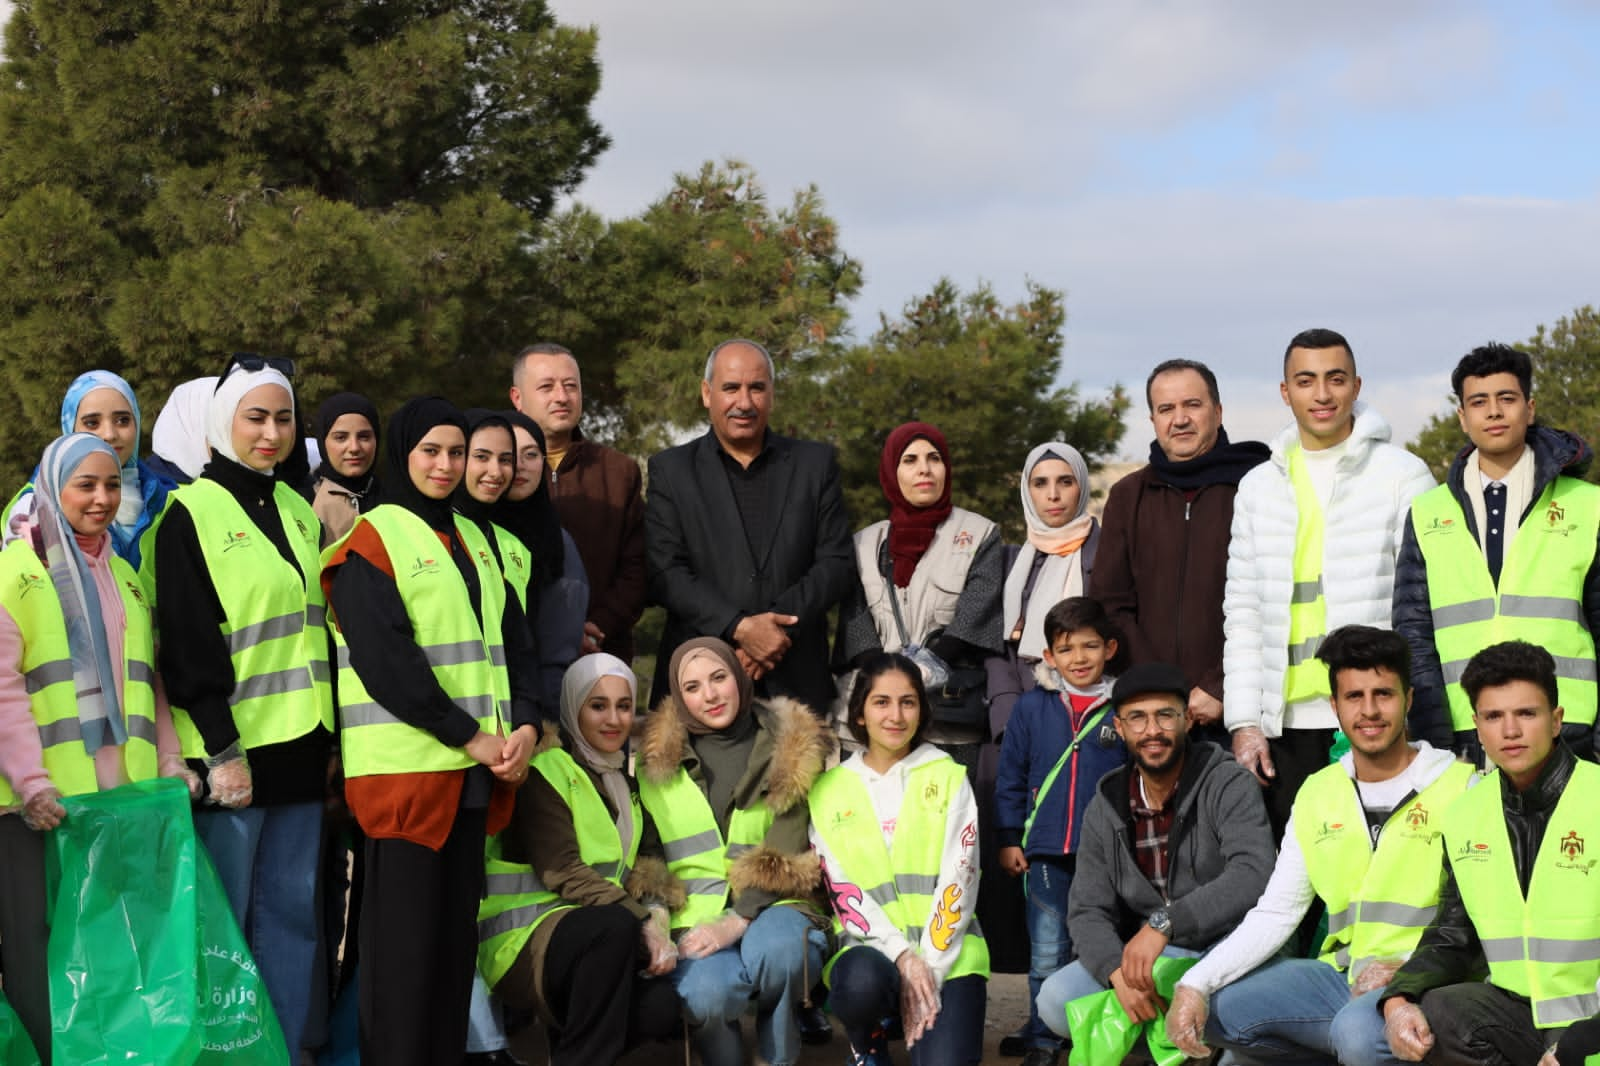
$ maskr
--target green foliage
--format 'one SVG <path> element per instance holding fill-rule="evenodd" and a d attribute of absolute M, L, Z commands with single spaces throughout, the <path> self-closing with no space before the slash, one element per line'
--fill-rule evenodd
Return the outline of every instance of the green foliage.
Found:
<path fill-rule="evenodd" d="M 1519 346 L 1532 356 L 1534 369 L 1533 393 L 1538 423 L 1574 432 L 1592 444 L 1600 422 L 1600 378 L 1595 368 L 1600 366 L 1600 311 L 1588 304 L 1557 320 L 1554 326 L 1539 325 L 1531 339 Z M 1428 463 L 1436 478 L 1443 480 L 1448 467 L 1467 441 L 1459 425 L 1453 396 L 1449 397 L 1450 408 L 1431 418 L 1409 448 Z M 1591 463 L 1586 476 L 1589 481 L 1600 481 L 1600 463 Z"/>
<path fill-rule="evenodd" d="M 942 279 L 926 294 L 908 302 L 899 320 L 883 319 L 870 343 L 843 350 L 819 375 L 780 389 L 773 422 L 781 429 L 833 441 L 838 446 L 851 518 L 858 528 L 888 513 L 877 479 L 879 456 L 888 433 L 901 422 L 918 420 L 934 424 L 945 434 L 952 453 L 953 500 L 1002 524 L 1008 541 L 1017 542 L 1024 533 L 1018 496 L 1021 460 L 1032 447 L 1047 440 L 1063 440 L 1077 447 L 1092 466 L 1114 450 L 1124 431 L 1122 418 L 1129 401 L 1120 388 L 1102 403 L 1080 401 L 1074 387 L 1059 388 L 1065 316 L 1062 293 L 1030 282 L 1023 302 L 1004 307 L 986 284 L 964 294 L 949 279 Z"/>
<path fill-rule="evenodd" d="M 609 142 L 587 112 L 599 82 L 594 30 L 558 25 L 542 0 L 401 0 L 377 5 L 341 0 L 113 3 L 96 0 L 23 0 L 6 31 L 0 109 L 0 388 L 19 399 L 23 416 L 0 427 L 6 474 L 17 479 L 54 431 L 63 387 L 76 373 L 98 366 L 123 372 L 140 392 L 149 425 L 173 384 L 217 369 L 228 350 L 251 348 L 294 355 L 305 409 L 338 387 L 360 388 L 385 407 L 416 391 L 445 391 L 464 403 L 503 401 L 505 357 L 520 343 L 539 227 Z"/>

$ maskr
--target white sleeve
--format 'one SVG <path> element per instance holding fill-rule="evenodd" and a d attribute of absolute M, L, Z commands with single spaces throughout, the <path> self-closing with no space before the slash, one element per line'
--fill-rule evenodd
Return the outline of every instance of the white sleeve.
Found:
<path fill-rule="evenodd" d="M 939 875 L 933 895 L 933 910 L 924 933 L 920 954 L 933 972 L 936 982 L 941 987 L 960 952 L 966 930 L 975 915 L 979 881 L 978 812 L 975 794 L 963 776 L 956 796 L 947 811 L 944 844 Z"/>
<path fill-rule="evenodd" d="M 841 946 L 871 946 L 893 961 L 912 946 L 904 934 L 892 923 L 879 904 L 864 893 L 859 885 L 850 880 L 850 873 L 841 866 L 814 825 L 809 830 L 811 843 L 818 855 L 832 909 L 841 926 Z"/>
<path fill-rule="evenodd" d="M 1223 605 L 1224 725 L 1230 732 L 1248 726 L 1261 727 L 1263 674 L 1262 657 L 1262 616 L 1259 595 L 1258 561 L 1251 515 L 1259 505 L 1254 498 L 1263 475 L 1258 468 L 1242 480 L 1236 497 L 1230 533 Z"/>
<path fill-rule="evenodd" d="M 1286 828 L 1274 868 L 1262 897 L 1229 934 L 1216 944 L 1180 979 L 1179 984 L 1196 989 L 1207 997 L 1249 973 L 1273 957 L 1294 932 L 1316 896 L 1295 833 L 1292 814 Z"/>

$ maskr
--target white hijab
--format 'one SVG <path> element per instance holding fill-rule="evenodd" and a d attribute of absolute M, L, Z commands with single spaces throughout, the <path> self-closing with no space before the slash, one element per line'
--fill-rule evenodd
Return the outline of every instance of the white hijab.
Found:
<path fill-rule="evenodd" d="M 1046 554 L 1027 604 L 1023 604 L 1023 591 L 1040 550 L 1030 541 L 1057 539 L 1075 523 L 1083 523 L 1092 531 L 1093 519 L 1087 516 L 1089 489 L 1086 461 L 1074 447 L 1060 442 L 1047 442 L 1031 450 L 1022 469 L 1020 495 L 1030 542 L 1024 545 L 1006 580 L 1003 596 L 1003 619 L 1008 639 L 1021 619 L 1022 631 L 1018 646 L 1019 656 L 1036 660 L 1041 658 L 1045 648 L 1044 619 L 1049 610 L 1062 599 L 1084 594 L 1081 550 L 1062 555 Z M 1033 469 L 1045 459 L 1056 459 L 1066 462 L 1072 470 L 1080 489 L 1076 510 L 1065 527 L 1053 528 L 1044 522 L 1033 502 L 1028 485 Z"/>
<path fill-rule="evenodd" d="M 289 396 L 292 410 L 294 402 L 294 387 L 283 374 L 270 367 L 252 371 L 236 366 L 230 370 L 212 395 L 206 416 L 206 441 L 217 454 L 244 466 L 232 445 L 232 428 L 235 415 L 246 394 L 259 386 L 276 384 L 283 387 Z"/>
<path fill-rule="evenodd" d="M 560 723 L 571 743 L 574 759 L 581 765 L 600 775 L 601 782 L 616 811 L 616 826 L 624 857 L 630 852 L 635 832 L 630 791 L 624 771 L 626 750 L 608 754 L 600 752 L 585 740 L 579 727 L 579 713 L 597 683 L 604 677 L 619 677 L 627 683 L 630 697 L 636 698 L 636 677 L 625 662 L 608 653 L 594 653 L 578 658 L 564 673 L 561 690 Z"/>

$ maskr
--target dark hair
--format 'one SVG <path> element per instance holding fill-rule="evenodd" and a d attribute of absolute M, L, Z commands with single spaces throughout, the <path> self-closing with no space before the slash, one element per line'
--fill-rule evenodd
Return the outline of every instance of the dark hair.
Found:
<path fill-rule="evenodd" d="M 869 737 L 862 719 L 867 698 L 877 680 L 884 675 L 893 672 L 901 673 L 910 680 L 919 704 L 918 723 L 911 738 L 910 747 L 914 748 L 921 740 L 931 718 L 931 708 L 920 669 L 912 660 L 899 653 L 878 652 L 868 657 L 859 668 L 848 701 L 847 727 L 851 736 L 864 747 L 869 744 Z"/>
<path fill-rule="evenodd" d="M 1464 404 L 1464 382 L 1467 377 L 1484 377 L 1501 373 L 1509 373 L 1516 376 L 1525 398 L 1531 398 L 1533 371 L 1532 360 L 1529 354 L 1502 343 L 1492 342 L 1470 350 L 1458 363 L 1451 375 L 1451 383 L 1459 405 Z"/>
<path fill-rule="evenodd" d="M 1529 682 L 1540 688 L 1547 698 L 1548 709 L 1553 710 L 1560 704 L 1554 659 L 1544 647 L 1522 641 L 1506 641 L 1482 649 L 1469 660 L 1461 676 L 1461 683 L 1475 711 L 1479 695 L 1483 689 L 1521 681 Z"/>
<path fill-rule="evenodd" d="M 1297 333 L 1289 342 L 1284 351 L 1284 369 L 1286 373 L 1290 355 L 1295 348 L 1317 350 L 1342 347 L 1350 357 L 1352 370 L 1356 367 L 1353 349 L 1343 335 L 1333 330 L 1324 328 L 1312 328 Z"/>
<path fill-rule="evenodd" d="M 1107 664 L 1107 672 L 1118 674 L 1127 654 L 1127 648 L 1121 632 L 1097 599 L 1083 596 L 1065 598 L 1055 604 L 1046 614 L 1043 624 L 1046 648 L 1052 647 L 1059 636 L 1084 628 L 1094 630 L 1104 641 L 1117 641 L 1118 651 Z"/>
<path fill-rule="evenodd" d="M 576 358 L 570 350 L 562 345 L 551 342 L 539 342 L 525 347 L 519 351 L 513 359 L 512 374 L 514 383 L 519 385 L 527 357 L 534 355 L 562 355 L 572 359 L 576 364 Z"/>
<path fill-rule="evenodd" d="M 1316 656 L 1327 664 L 1330 690 L 1336 697 L 1338 692 L 1337 674 L 1344 670 L 1368 670 L 1387 669 L 1400 679 L 1402 695 L 1412 689 L 1410 648 L 1405 638 L 1390 630 L 1363 625 L 1344 625 L 1324 637 Z"/>
<path fill-rule="evenodd" d="M 1147 406 L 1153 413 L 1152 388 L 1154 380 L 1159 376 L 1166 373 L 1185 371 L 1193 371 L 1200 375 L 1205 383 L 1213 404 L 1220 406 L 1220 398 L 1217 380 L 1213 371 L 1202 362 L 1183 358 L 1173 358 L 1159 363 L 1148 375 L 1146 383 L 1146 392 Z"/>

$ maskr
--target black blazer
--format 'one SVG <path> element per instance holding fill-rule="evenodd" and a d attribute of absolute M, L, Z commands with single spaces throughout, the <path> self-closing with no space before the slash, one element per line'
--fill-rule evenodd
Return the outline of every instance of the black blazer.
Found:
<path fill-rule="evenodd" d="M 649 599 L 668 609 L 650 698 L 657 703 L 669 693 L 667 670 L 672 652 L 684 641 L 700 635 L 727 638 L 741 617 L 771 610 L 799 617 L 789 631 L 793 644 L 778 667 L 757 683 L 762 695 L 788 695 L 809 705 L 818 714 L 825 713 L 834 695 L 827 636 L 826 614 L 857 582 L 848 517 L 844 507 L 838 463 L 831 445 L 782 437 L 768 431 L 767 509 L 770 529 L 767 543 L 751 546 L 746 538 L 714 433 L 662 452 L 649 459 L 645 519 Z"/>

